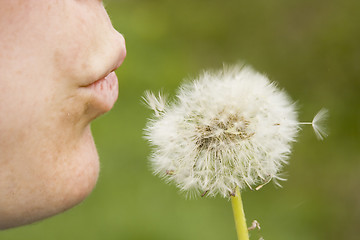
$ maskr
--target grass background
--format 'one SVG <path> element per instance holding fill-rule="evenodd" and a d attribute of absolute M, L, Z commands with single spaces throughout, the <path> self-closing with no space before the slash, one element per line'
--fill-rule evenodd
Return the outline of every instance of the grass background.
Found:
<path fill-rule="evenodd" d="M 119 100 L 112 111 L 94 122 L 92 127 L 101 159 L 101 173 L 96 189 L 86 201 L 73 209 L 53 218 L 28 226 L 0 232 L 0 240 L 82 239 L 93 240 L 97 239 L 154 240 L 236 239 L 230 201 L 220 198 L 203 198 L 188 200 L 172 186 L 166 184 L 150 173 L 147 160 L 150 150 L 142 135 L 146 120 L 152 113 L 141 104 L 141 96 L 146 89 L 157 91 L 162 89 L 172 94 L 184 78 L 194 77 L 204 69 L 221 68 L 224 62 L 231 64 L 242 60 L 280 84 L 299 105 L 300 120 L 308 122 L 321 107 L 327 107 L 331 113 L 328 125 L 330 136 L 323 142 L 317 141 L 311 129 L 306 127 L 301 133 L 294 147 L 290 163 L 285 169 L 288 179 L 280 190 L 271 183 L 258 192 L 246 191 L 243 196 L 248 225 L 255 218 L 261 223 L 262 229 L 251 233 L 251 239 L 256 240 L 263 236 L 265 240 L 318 240 L 359 239 L 360 231 L 360 27 L 360 2 L 356 0 L 258 0 L 254 1 L 234 0 L 187 0 L 177 1 L 155 0 L 110 0 L 105 2 L 114 25 L 126 38 L 128 55 L 123 65 L 117 72 L 120 84 Z"/>

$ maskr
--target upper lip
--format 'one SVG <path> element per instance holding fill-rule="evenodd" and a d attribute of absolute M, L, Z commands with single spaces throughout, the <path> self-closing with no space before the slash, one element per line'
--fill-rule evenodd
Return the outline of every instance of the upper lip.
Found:
<path fill-rule="evenodd" d="M 105 74 L 105 77 L 112 72 L 119 68 L 122 64 L 126 56 L 126 49 L 124 48 L 118 56 L 117 60 L 116 60 L 111 69 L 107 74 L 106 76 Z"/>
<path fill-rule="evenodd" d="M 123 62 L 125 58 L 126 54 L 126 50 L 124 49 L 119 55 L 118 53 L 118 57 L 117 59 L 114 63 L 105 74 L 101 75 L 103 76 L 98 79 L 99 80 L 100 80 L 104 78 L 110 74 L 112 72 L 119 68 Z"/>
<path fill-rule="evenodd" d="M 109 69 L 105 72 L 98 78 L 94 80 L 87 84 L 83 85 L 83 87 L 86 87 L 100 80 L 105 78 L 107 76 L 112 72 L 119 68 L 123 62 L 125 58 L 126 54 L 126 49 L 125 47 L 121 49 L 121 50 L 117 56 L 117 57 L 114 61 L 112 65 L 108 68 L 106 69 Z"/>

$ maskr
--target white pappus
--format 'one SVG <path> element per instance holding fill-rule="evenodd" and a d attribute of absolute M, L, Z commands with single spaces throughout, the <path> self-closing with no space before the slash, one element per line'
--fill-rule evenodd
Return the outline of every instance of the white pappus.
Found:
<path fill-rule="evenodd" d="M 238 186 L 241 190 L 246 187 L 258 189 L 271 180 L 283 180 L 280 176 L 281 169 L 286 164 L 291 152 L 291 146 L 297 136 L 300 124 L 309 124 L 299 122 L 294 103 L 284 91 L 279 88 L 265 76 L 246 66 L 224 67 L 218 72 L 205 72 L 192 82 L 187 82 L 181 86 L 173 103 L 169 104 L 161 94 L 157 97 L 150 92 L 146 93 L 144 99 L 147 104 L 155 113 L 153 119 L 149 120 L 145 129 L 145 136 L 154 148 L 150 160 L 152 168 L 156 174 L 175 184 L 182 190 L 189 193 L 201 193 L 211 196 L 219 194 L 226 198 Z M 318 137 L 322 138 L 327 135 L 319 125 L 325 115 L 323 110 L 314 119 L 312 124 Z"/>

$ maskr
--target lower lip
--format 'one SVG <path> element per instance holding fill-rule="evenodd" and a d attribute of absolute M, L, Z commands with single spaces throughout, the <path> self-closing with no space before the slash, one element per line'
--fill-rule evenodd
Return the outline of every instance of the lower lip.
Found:
<path fill-rule="evenodd" d="M 118 97 L 118 80 L 116 75 L 115 72 L 112 72 L 104 78 L 97 81 L 91 84 L 86 87 L 87 89 L 91 90 L 91 100 L 90 104 L 94 107 L 102 112 L 106 112 L 110 110 L 112 108 Z"/>

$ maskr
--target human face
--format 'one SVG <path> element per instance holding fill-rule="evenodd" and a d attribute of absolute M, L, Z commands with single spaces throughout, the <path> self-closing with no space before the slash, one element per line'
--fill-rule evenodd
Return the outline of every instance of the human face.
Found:
<path fill-rule="evenodd" d="M 117 98 L 118 88 L 117 78 L 113 71 L 120 66 L 126 54 L 124 38 L 113 28 L 102 2 L 97 0 L 0 0 L 0 230 L 29 223 L 48 217 L 72 207 L 84 199 L 91 191 L 96 183 L 99 169 L 98 156 L 90 130 L 90 121 L 111 109 Z"/>

